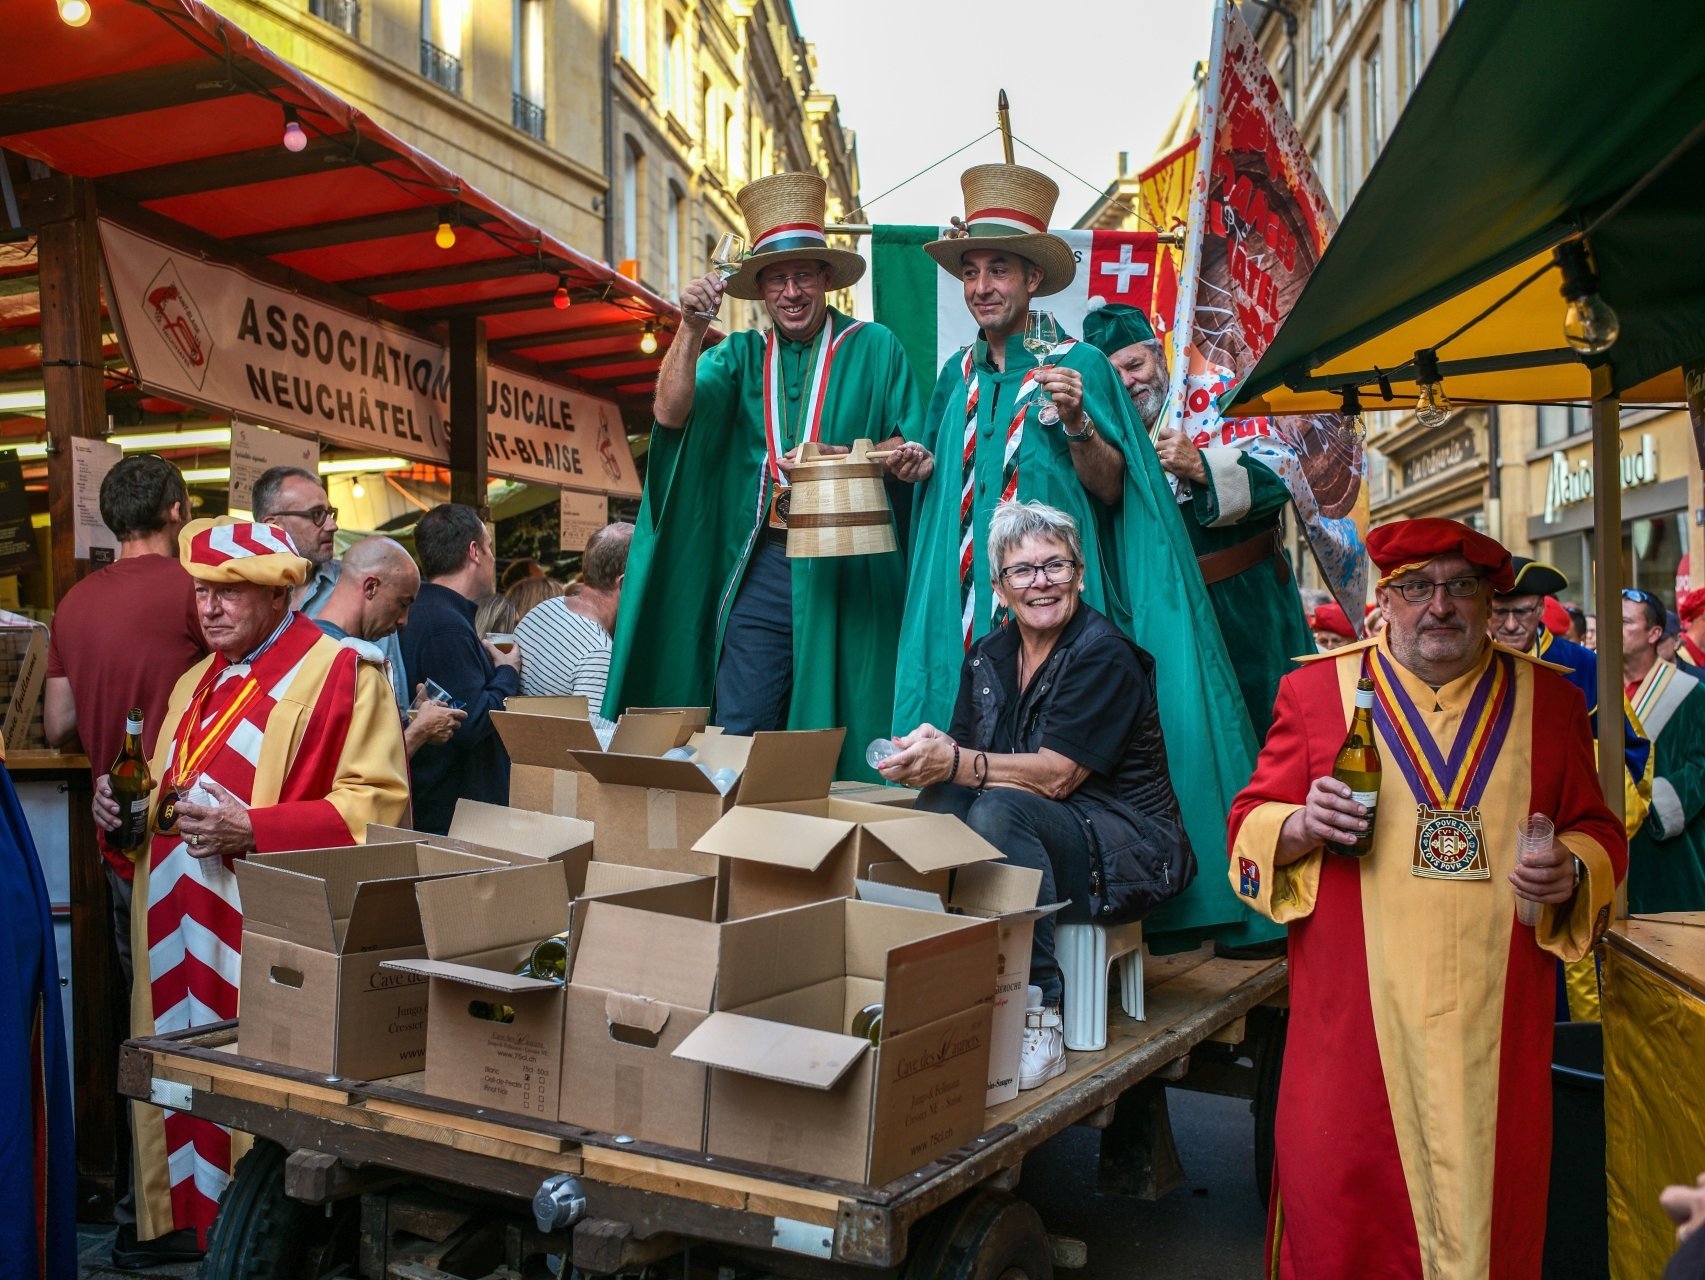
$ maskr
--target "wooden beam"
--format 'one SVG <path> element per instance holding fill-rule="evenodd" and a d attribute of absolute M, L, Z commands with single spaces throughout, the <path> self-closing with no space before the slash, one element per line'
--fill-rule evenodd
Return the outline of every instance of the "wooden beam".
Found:
<path fill-rule="evenodd" d="M 486 520 L 491 519 L 487 498 L 488 478 L 486 413 L 487 355 L 484 323 L 476 317 L 453 320 L 449 326 L 450 418 L 449 460 L 451 475 L 451 500 L 474 508 Z"/>
<path fill-rule="evenodd" d="M 541 369 L 548 373 L 572 373 L 584 369 L 650 362 L 660 359 L 664 348 L 660 347 L 657 356 L 648 356 L 640 352 L 636 346 L 629 351 L 610 352 L 600 355 L 591 355 L 558 362 L 540 362 Z M 634 374 L 627 377 L 632 380 Z"/>
<path fill-rule="evenodd" d="M 571 271 L 570 263 L 548 256 L 541 262 L 539 258 L 511 252 L 495 258 L 435 268 L 420 269 L 347 279 L 338 282 L 339 287 L 364 296 L 370 296 L 435 287 L 482 282 L 516 276 L 557 274 Z"/>
<path fill-rule="evenodd" d="M 293 252 L 381 240 L 417 233 L 426 234 L 433 232 L 441 220 L 450 215 L 452 206 L 423 205 L 396 211 L 295 227 L 231 238 L 226 243 L 237 249 L 262 256 L 274 256 Z M 495 219 L 483 211 L 463 206 L 460 216 L 462 226 L 473 227 Z"/>
<path fill-rule="evenodd" d="M 347 134 L 312 138 L 301 152 L 290 152 L 279 144 L 108 175 L 98 180 L 100 189 L 137 204 L 331 171 L 363 161 L 370 164 L 400 159 L 397 154 L 374 140 Z"/>
<path fill-rule="evenodd" d="M 233 80 L 223 65 L 203 57 L 0 96 L 0 136 L 89 123 L 156 110 L 221 99 L 261 89 L 275 89 L 284 82 L 259 64 L 245 63 L 240 80 Z"/>
<path fill-rule="evenodd" d="M 637 317 L 630 321 L 599 325 L 585 325 L 578 329 L 568 328 L 490 340 L 487 345 L 491 352 L 512 352 L 537 347 L 559 345 L 569 342 L 587 341 L 640 333 L 645 321 Z"/>

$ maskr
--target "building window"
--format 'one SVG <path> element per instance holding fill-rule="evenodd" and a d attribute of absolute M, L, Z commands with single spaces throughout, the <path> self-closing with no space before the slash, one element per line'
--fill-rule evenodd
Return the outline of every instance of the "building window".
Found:
<path fill-rule="evenodd" d="M 665 19 L 665 39 L 662 75 L 662 96 L 665 109 L 683 122 L 686 118 L 685 100 L 687 86 L 685 41 L 677 21 L 671 17 Z"/>
<path fill-rule="evenodd" d="M 514 24 L 515 40 L 512 70 L 512 122 L 517 129 L 541 140 L 545 138 L 545 0 L 514 0 Z"/>
<path fill-rule="evenodd" d="M 642 257 L 642 203 L 644 192 L 644 153 L 639 144 L 629 136 L 625 141 L 621 179 L 622 207 L 622 256 L 624 260 L 640 261 Z"/>
<path fill-rule="evenodd" d="M 1335 204 L 1338 215 L 1342 218 L 1349 205 L 1353 187 L 1352 176 L 1352 156 L 1350 142 L 1349 100 L 1347 92 L 1340 96 L 1332 109 L 1332 144 L 1335 179 Z"/>
<path fill-rule="evenodd" d="M 671 180 L 669 187 L 669 204 L 666 230 L 667 240 L 667 290 L 672 295 L 678 293 L 683 283 L 682 249 L 686 241 L 686 197 L 680 186 Z"/>
<path fill-rule="evenodd" d="M 310 0 L 310 13 L 342 31 L 353 38 L 360 38 L 360 0 Z"/>
<path fill-rule="evenodd" d="M 1382 51 L 1380 42 L 1376 40 L 1371 45 L 1363 60 L 1363 170 L 1370 170 L 1383 143 L 1384 136 Z"/>
<path fill-rule="evenodd" d="M 1565 405 L 1542 405 L 1537 407 L 1537 443 L 1541 448 L 1558 444 L 1590 429 L 1590 412 L 1585 406 Z"/>
<path fill-rule="evenodd" d="M 1308 37 L 1309 63 L 1311 70 L 1321 62 L 1325 48 L 1325 7 L 1328 0 L 1313 0 L 1310 6 L 1308 16 Z"/>
<path fill-rule="evenodd" d="M 1275 78 L 1283 100 L 1287 108 L 1294 117 L 1296 105 L 1295 68 L 1291 49 L 1288 45 L 1280 52 Z"/>
<path fill-rule="evenodd" d="M 1403 102 L 1412 94 L 1420 78 L 1423 62 L 1421 0 L 1402 0 L 1399 16 L 1400 31 L 1399 96 Z"/>
<path fill-rule="evenodd" d="M 735 151 L 734 112 L 732 106 L 724 105 L 722 109 L 722 118 L 719 136 L 724 169 L 726 174 L 731 177 L 735 174 Z"/>
<path fill-rule="evenodd" d="M 441 6 L 433 0 L 421 0 L 420 70 L 423 77 L 452 93 L 460 95 L 462 86 L 462 64 L 458 52 L 461 45 L 460 10 L 448 14 L 449 6 Z"/>
<path fill-rule="evenodd" d="M 634 68 L 643 73 L 646 67 L 646 38 L 645 21 L 646 17 L 644 0 L 619 0 L 619 50 L 623 58 Z"/>

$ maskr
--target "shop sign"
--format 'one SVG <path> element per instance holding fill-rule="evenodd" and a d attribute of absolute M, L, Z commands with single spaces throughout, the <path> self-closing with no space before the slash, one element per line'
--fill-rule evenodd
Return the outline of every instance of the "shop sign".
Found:
<path fill-rule="evenodd" d="M 1567 456 L 1559 451 L 1552 454 L 1545 499 L 1544 523 L 1555 523 L 1564 508 L 1592 499 L 1593 494 L 1593 475 L 1590 456 L 1581 457 L 1572 471 Z M 1619 470 L 1620 488 L 1625 490 L 1653 483 L 1658 479 L 1654 436 L 1642 433 L 1638 452 L 1633 453 L 1623 452 L 1620 457 Z"/>
<path fill-rule="evenodd" d="M 102 218 L 100 231 L 109 287 L 128 358 L 143 385 L 251 422 L 260 421 L 350 447 L 447 465 L 449 460 L 449 366 L 447 348 L 408 330 L 260 282 L 235 267 L 219 264 Z M 638 496 L 637 473 L 615 403 L 491 365 L 486 389 L 489 472 L 526 482 Z"/>
<path fill-rule="evenodd" d="M 1403 473 L 1405 487 L 1422 483 L 1475 456 L 1473 432 L 1463 432 L 1422 452 L 1404 463 Z"/>

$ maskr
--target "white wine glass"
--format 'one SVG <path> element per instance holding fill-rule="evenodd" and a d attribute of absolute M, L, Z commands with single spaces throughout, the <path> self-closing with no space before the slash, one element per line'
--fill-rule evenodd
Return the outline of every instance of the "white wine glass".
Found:
<path fill-rule="evenodd" d="M 726 281 L 739 272 L 746 256 L 746 246 L 743 237 L 733 233 L 725 233 L 719 238 L 712 252 L 711 269 Z M 701 319 L 716 319 L 716 310 L 695 312 Z"/>
<path fill-rule="evenodd" d="M 1053 313 L 1043 310 L 1031 310 L 1027 314 L 1022 342 L 1027 352 L 1040 363 L 1045 362 L 1048 355 L 1060 341 L 1060 330 Z M 1038 386 L 1036 398 L 1039 405 L 1038 420 L 1045 425 L 1053 425 L 1059 421 L 1058 411 L 1046 389 Z"/>

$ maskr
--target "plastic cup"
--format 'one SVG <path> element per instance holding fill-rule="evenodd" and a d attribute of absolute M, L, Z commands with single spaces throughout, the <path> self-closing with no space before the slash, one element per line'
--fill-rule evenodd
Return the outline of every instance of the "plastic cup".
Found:
<path fill-rule="evenodd" d="M 493 632 L 486 634 L 485 639 L 494 648 L 501 652 L 506 654 L 514 650 L 517 644 L 517 640 L 514 634 L 510 633 Z"/>
<path fill-rule="evenodd" d="M 1555 839 L 1554 824 L 1548 815 L 1533 813 L 1517 824 L 1517 848 L 1518 862 L 1525 862 L 1552 849 Z M 1544 904 L 1517 895 L 1516 911 L 1519 922 L 1530 927 L 1538 925 Z"/>
<path fill-rule="evenodd" d="M 903 749 L 890 738 L 878 738 L 871 741 L 866 749 L 865 758 L 869 767 L 874 770 L 879 769 L 881 762 L 899 753 Z"/>

